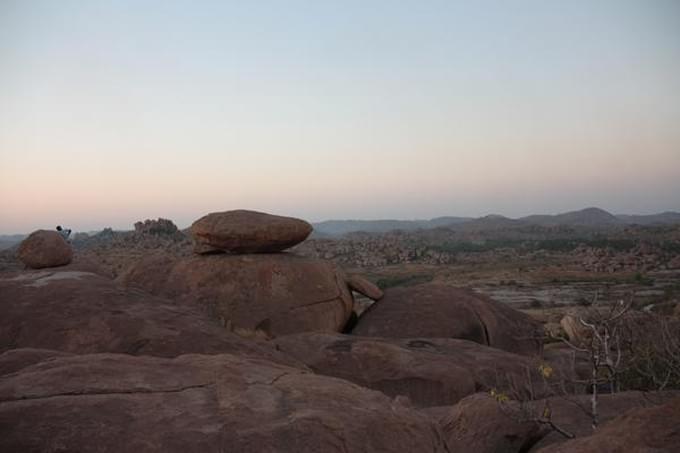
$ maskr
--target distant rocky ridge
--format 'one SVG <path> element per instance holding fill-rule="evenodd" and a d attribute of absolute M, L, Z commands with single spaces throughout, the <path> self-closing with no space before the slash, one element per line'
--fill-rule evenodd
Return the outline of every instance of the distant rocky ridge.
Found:
<path fill-rule="evenodd" d="M 458 230 L 484 230 L 513 227 L 524 227 L 533 225 L 542 226 L 568 226 L 602 228 L 615 227 L 620 227 L 628 225 L 651 225 L 680 224 L 680 213 L 668 211 L 663 213 L 648 215 L 615 215 L 597 207 L 590 207 L 580 210 L 554 215 L 532 215 L 515 219 L 493 214 L 477 218 L 465 217 L 440 217 L 429 220 L 331 220 L 313 224 L 315 230 L 313 236 L 317 238 L 339 236 L 354 232 L 383 233 L 396 230 L 409 231 L 443 228 Z"/>

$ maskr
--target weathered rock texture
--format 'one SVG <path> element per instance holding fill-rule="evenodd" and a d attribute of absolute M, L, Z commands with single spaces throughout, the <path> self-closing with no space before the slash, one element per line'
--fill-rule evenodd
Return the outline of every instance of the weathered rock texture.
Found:
<path fill-rule="evenodd" d="M 58 358 L 34 365 L 0 379 L 0 451 L 8 453 L 42 451 L 152 452 L 225 451 L 250 453 L 285 452 L 447 452 L 440 430 L 430 419 L 377 392 L 362 388 L 348 382 L 262 361 L 228 355 L 186 355 L 171 359 L 113 354 L 96 354 Z"/>
<path fill-rule="evenodd" d="M 515 353 L 530 355 L 539 354 L 542 349 L 543 328 L 539 323 L 523 313 L 470 290 L 435 284 L 427 284 L 409 287 L 388 289 L 381 301 L 372 305 L 360 318 L 356 327 L 351 333 L 364 336 L 404 338 L 429 337 L 465 339 Z"/>
<path fill-rule="evenodd" d="M 439 420 L 451 451 L 473 451 L 477 453 L 498 452 L 517 453 L 542 449 L 552 452 L 558 443 L 566 442 L 566 438 L 546 425 L 530 421 L 531 417 L 540 417 L 546 407 L 545 400 L 551 412 L 551 419 L 557 427 L 578 437 L 592 435 L 591 419 L 588 414 L 590 401 L 588 395 L 572 395 L 568 397 L 556 397 L 526 403 L 522 411 L 515 401 L 502 404 L 487 393 L 472 395 L 462 400 L 456 405 L 441 413 Z M 616 394 L 599 395 L 599 416 L 600 422 L 611 420 L 630 409 L 661 404 L 673 398 L 676 392 L 663 392 L 652 396 L 639 392 L 624 392 Z M 614 451 L 605 448 L 598 451 Z M 577 449 L 563 451 L 582 451 Z"/>
<path fill-rule="evenodd" d="M 208 308 L 225 326 L 236 331 L 250 332 L 257 331 L 268 337 L 315 330 L 340 332 L 352 314 L 353 298 L 345 282 L 345 275 L 329 261 L 302 257 L 285 253 L 274 254 L 192 256 L 178 259 L 162 255 L 146 257 L 120 278 L 125 285 L 136 285 L 152 293 L 170 298 L 184 304 L 198 304 Z"/>
<path fill-rule="evenodd" d="M 16 372 L 31 365 L 57 357 L 66 357 L 73 354 L 65 352 L 48 349 L 21 348 L 17 349 L 13 349 L 0 353 L 0 376 Z"/>
<path fill-rule="evenodd" d="M 537 451 L 544 453 L 566 453 L 570 452 L 591 453 L 609 452 L 614 453 L 670 453 L 680 451 L 680 396 L 662 405 L 644 408 L 635 408 L 620 416 L 612 419 L 602 426 L 593 434 L 587 437 L 579 438 L 556 445 L 550 445 Z"/>
<path fill-rule="evenodd" d="M 25 239 L 21 243 L 17 252 L 17 255 L 21 262 L 30 268 L 36 269 L 61 266 L 67 264 L 71 261 L 73 254 L 71 247 L 57 231 L 39 230 L 32 233 Z"/>
<path fill-rule="evenodd" d="M 279 350 L 300 360 L 317 373 L 342 378 L 372 389 L 378 390 L 392 397 L 407 396 L 418 407 L 450 405 L 477 391 L 509 386 L 528 395 L 527 374 L 536 368 L 534 362 L 527 357 L 488 347 L 467 340 L 422 338 L 412 339 L 393 339 L 367 338 L 350 335 L 315 333 L 305 333 L 281 337 L 274 340 Z M 534 372 L 536 394 L 540 393 L 539 376 Z"/>
<path fill-rule="evenodd" d="M 107 278 L 86 272 L 72 271 L 32 271 L 11 275 L 4 274 L 0 279 L 0 352 L 15 348 L 44 348 L 75 353 L 111 352 L 171 357 L 186 353 L 214 353 L 227 352 L 260 356 L 284 362 L 283 356 L 268 345 L 246 340 L 228 332 L 194 307 L 177 306 L 164 299 L 152 296 L 140 290 L 123 288 Z"/>
<path fill-rule="evenodd" d="M 245 210 L 230 211 L 208 214 L 192 224 L 191 231 L 195 244 L 195 251 L 199 253 L 208 253 L 218 251 L 238 253 L 250 253 L 279 252 L 291 247 L 305 240 L 313 230 L 312 226 L 304 220 Z"/>

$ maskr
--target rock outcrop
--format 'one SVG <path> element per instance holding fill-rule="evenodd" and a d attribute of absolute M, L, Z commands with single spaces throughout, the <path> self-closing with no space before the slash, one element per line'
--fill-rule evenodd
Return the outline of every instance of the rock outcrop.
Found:
<path fill-rule="evenodd" d="M 30 268 L 36 269 L 62 266 L 71 262 L 73 255 L 71 247 L 66 241 L 57 231 L 37 230 L 22 241 L 17 252 L 17 256 L 21 262 Z"/>
<path fill-rule="evenodd" d="M 368 338 L 351 335 L 316 333 L 304 333 L 280 337 L 274 340 L 279 350 L 298 359 L 319 374 L 342 378 L 371 389 L 378 390 L 392 397 L 408 397 L 415 406 L 421 407 L 450 405 L 475 392 L 497 388 L 511 387 L 515 392 L 527 395 L 530 384 L 527 380 L 527 375 L 531 375 L 534 380 L 534 393 L 540 395 L 542 388 L 538 373 L 532 372 L 536 367 L 533 361 L 527 357 L 488 347 L 467 340 L 425 338 L 399 339 Z"/>
<path fill-rule="evenodd" d="M 357 274 L 349 274 L 347 277 L 347 284 L 351 290 L 359 293 L 372 300 L 377 301 L 384 297 L 384 292 L 379 287 L 368 280 L 362 276 Z"/>
<path fill-rule="evenodd" d="M 677 452 L 680 448 L 680 396 L 664 404 L 653 407 L 635 408 L 624 414 L 612 419 L 600 427 L 592 435 L 568 441 L 558 445 L 550 445 L 537 451 L 544 453 L 565 453 L 572 452 L 587 453 L 614 452 L 638 453 L 653 452 Z"/>
<path fill-rule="evenodd" d="M 144 221 L 139 221 L 134 224 L 135 233 L 149 235 L 182 235 L 182 234 L 177 227 L 171 220 L 160 218 L 156 220 L 148 219 Z"/>
<path fill-rule="evenodd" d="M 175 358 L 135 357 L 122 354 L 95 354 L 69 357 L 59 357 L 27 367 L 0 380 L 0 452 L 50 451 L 147 452 L 228 451 L 249 453 L 350 452 L 404 451 L 441 453 L 448 452 L 438 427 L 431 419 L 378 392 L 365 389 L 345 381 L 263 361 L 225 354 L 213 355 L 186 355 Z"/>
<path fill-rule="evenodd" d="M 385 291 L 385 297 L 363 313 L 352 333 L 357 335 L 373 337 L 413 338 L 421 337 L 436 338 L 454 338 L 470 340 L 499 349 L 520 354 L 531 355 L 539 354 L 542 349 L 543 328 L 539 323 L 523 313 L 470 290 L 435 284 L 425 284 L 410 287 L 392 288 Z"/>
<path fill-rule="evenodd" d="M 236 253 L 266 253 L 279 252 L 291 247 L 305 240 L 312 231 L 312 226 L 304 220 L 245 210 L 230 211 L 208 214 L 192 224 L 191 231 L 197 253 L 229 252 Z"/>
<path fill-rule="evenodd" d="M 559 323 L 562 330 L 567 337 L 567 339 L 576 345 L 582 345 L 587 344 L 592 334 L 588 328 L 582 324 L 580 320 L 582 315 L 571 313 L 567 313 L 562 318 Z"/>
<path fill-rule="evenodd" d="M 257 356 L 284 363 L 294 363 L 268 345 L 246 340 L 225 330 L 195 307 L 173 305 L 170 301 L 150 295 L 140 290 L 123 288 L 107 278 L 87 272 L 75 271 L 31 271 L 11 275 L 5 274 L 0 277 L 0 352 L 15 348 L 41 348 L 81 354 L 85 353 L 110 352 L 171 357 L 187 353 L 217 353 L 226 352 Z"/>
<path fill-rule="evenodd" d="M 341 331 L 352 313 L 353 298 L 345 282 L 344 274 L 330 261 L 302 257 L 286 253 L 270 254 L 191 256 L 177 259 L 163 255 L 151 256 L 143 259 L 120 278 L 124 284 L 138 286 L 154 294 L 170 298 L 182 304 L 199 305 L 206 308 L 229 329 L 240 333 L 255 332 L 266 337 L 316 330 Z"/>
<path fill-rule="evenodd" d="M 473 451 L 479 453 L 503 452 L 514 453 L 529 451 L 562 451 L 555 445 L 567 440 L 563 435 L 552 429 L 546 423 L 542 424 L 532 420 L 547 419 L 542 415 L 547 407 L 550 412 L 550 419 L 554 425 L 565 432 L 577 437 L 589 436 L 593 431 L 591 426 L 592 420 L 589 414 L 589 395 L 571 395 L 567 397 L 552 397 L 546 400 L 528 401 L 521 406 L 516 402 L 512 401 L 501 403 L 487 393 L 468 396 L 448 409 L 439 411 L 439 420 L 451 451 Z M 652 396 L 639 392 L 632 391 L 615 394 L 600 395 L 598 407 L 600 423 L 611 420 L 630 409 L 661 404 L 673 398 L 676 392 L 662 392 Z M 593 451 L 614 451 L 607 448 Z M 577 449 L 563 451 L 583 451 Z"/>

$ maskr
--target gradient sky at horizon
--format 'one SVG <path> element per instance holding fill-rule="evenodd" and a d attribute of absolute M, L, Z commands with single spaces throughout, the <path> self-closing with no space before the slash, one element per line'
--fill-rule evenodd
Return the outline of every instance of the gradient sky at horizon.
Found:
<path fill-rule="evenodd" d="M 109 226 L 129 229 L 136 220 L 166 216 L 183 227 L 207 212 L 247 207 L 316 221 L 332 218 L 427 218 L 444 215 L 478 216 L 494 212 L 512 217 L 598 206 L 616 213 L 649 213 L 680 209 L 680 2 L 672 0 L 528 1 L 271 1 L 247 2 L 138 1 L 0 1 L 0 233 L 23 232 L 65 224 L 80 232 Z"/>

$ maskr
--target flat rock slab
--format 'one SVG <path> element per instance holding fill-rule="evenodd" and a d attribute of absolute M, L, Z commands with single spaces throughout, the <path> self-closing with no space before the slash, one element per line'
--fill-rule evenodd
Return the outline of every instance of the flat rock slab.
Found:
<path fill-rule="evenodd" d="M 542 350 L 543 329 L 541 324 L 527 315 L 501 303 L 467 289 L 451 287 L 438 284 L 425 284 L 402 288 L 391 288 L 385 291 L 385 297 L 363 313 L 352 333 L 357 335 L 373 337 L 414 338 L 420 337 L 465 339 L 511 352 L 527 355 L 539 355 Z"/>
<path fill-rule="evenodd" d="M 153 296 L 138 289 L 125 288 L 105 277 L 83 271 L 46 271 L 42 270 L 0 275 L 0 353 L 15 348 L 43 348 L 73 353 L 112 352 L 170 357 L 188 353 L 219 353 L 224 352 L 252 354 L 287 363 L 293 363 L 269 345 L 244 339 L 226 331 L 216 322 L 196 307 L 179 306 L 166 299 Z"/>
<path fill-rule="evenodd" d="M 267 253 L 283 251 L 305 240 L 313 230 L 312 226 L 304 220 L 245 210 L 235 210 L 208 214 L 194 222 L 191 227 L 191 232 L 197 253 L 211 253 L 217 251 L 236 253 Z"/>
<path fill-rule="evenodd" d="M 407 396 L 415 406 L 421 407 L 450 405 L 475 392 L 508 386 L 528 396 L 527 375 L 531 375 L 535 382 L 534 391 L 538 395 L 542 390 L 536 363 L 528 357 L 488 347 L 466 340 L 426 338 L 402 339 L 370 338 L 351 335 L 316 333 L 303 333 L 273 339 L 279 350 L 298 359 L 317 373 L 342 378 L 372 389 L 378 390 L 392 397 Z"/>
<path fill-rule="evenodd" d="M 185 355 L 173 359 L 131 356 L 122 354 L 95 354 L 56 358 L 24 368 L 20 372 L 0 378 L 0 450 L 7 453 L 40 451 L 119 452 L 123 451 L 181 453 L 190 451 L 213 452 L 328 452 L 448 452 L 437 424 L 427 417 L 381 394 L 344 381 L 264 361 L 225 354 L 213 355 Z"/>

